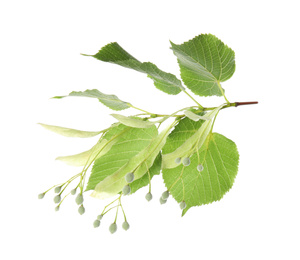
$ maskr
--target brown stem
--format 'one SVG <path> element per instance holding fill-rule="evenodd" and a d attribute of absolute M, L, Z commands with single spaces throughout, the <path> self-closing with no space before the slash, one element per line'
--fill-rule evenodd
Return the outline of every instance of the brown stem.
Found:
<path fill-rule="evenodd" d="M 235 105 L 236 107 L 241 105 L 245 105 L 258 104 L 258 102 L 256 101 L 252 101 L 250 102 L 235 102 Z"/>

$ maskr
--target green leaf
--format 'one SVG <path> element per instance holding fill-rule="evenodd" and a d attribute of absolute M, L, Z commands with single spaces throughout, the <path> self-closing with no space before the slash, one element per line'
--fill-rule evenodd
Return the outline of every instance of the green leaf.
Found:
<path fill-rule="evenodd" d="M 93 190 L 101 182 L 108 177 L 112 175 L 116 174 L 127 165 L 130 160 L 136 158 L 140 152 L 149 146 L 151 142 L 157 135 L 157 130 L 155 126 L 153 126 L 150 128 L 131 128 L 123 125 L 119 125 L 124 129 L 119 134 L 119 140 L 112 145 L 111 149 L 104 155 L 98 158 L 95 162 L 93 166 L 86 190 Z M 109 136 L 105 136 L 104 138 L 110 141 Z M 129 172 L 132 172 L 132 170 L 128 170 L 123 177 Z M 123 185 L 120 190 L 125 186 Z"/>
<path fill-rule="evenodd" d="M 183 201 L 186 203 L 186 207 L 183 211 L 183 216 L 191 206 L 201 205 L 211 203 L 220 200 L 224 195 L 232 186 L 238 170 L 239 154 L 235 143 L 224 136 L 217 133 L 212 133 L 207 138 L 205 142 L 201 147 L 198 154 L 197 153 L 191 156 L 191 164 L 187 167 L 180 165 L 175 168 L 169 169 L 163 169 L 163 178 L 166 186 L 175 199 L 179 203 Z M 200 172 L 196 169 L 199 164 L 203 165 L 203 170 Z"/>
<path fill-rule="evenodd" d="M 120 100 L 117 96 L 113 95 L 108 95 L 103 93 L 96 89 L 92 89 L 94 90 L 85 90 L 84 92 L 78 91 L 79 92 L 74 91 L 69 94 L 70 95 L 64 96 L 60 96 L 52 97 L 58 99 L 59 99 L 70 96 L 87 97 L 93 98 L 97 98 L 101 103 L 110 108 L 114 110 L 123 110 L 129 108 L 130 108 L 130 103 Z"/>
<path fill-rule="evenodd" d="M 87 56 L 91 56 L 99 60 L 112 63 L 141 72 L 147 74 L 149 78 L 150 78 L 154 81 L 154 85 L 160 90 L 166 93 L 175 95 L 181 92 L 184 88 L 181 83 L 180 79 L 177 79 L 175 75 L 165 72 L 161 70 L 155 65 L 153 63 L 147 62 L 142 63 L 136 59 L 128 53 L 117 43 L 113 42 L 103 47 L 97 54 L 93 55 L 84 55 Z"/>
<path fill-rule="evenodd" d="M 136 180 L 137 180 L 145 175 L 150 167 L 153 165 L 154 161 L 165 143 L 170 130 L 173 126 L 173 123 L 171 126 L 165 129 L 157 136 L 153 138 L 149 145 L 142 150 L 134 156 L 127 157 L 124 164 L 120 167 L 115 167 L 115 172 L 105 175 L 108 177 L 103 178 L 103 173 L 95 173 L 98 179 L 104 179 L 98 183 L 94 191 L 91 196 L 101 199 L 113 196 L 119 193 L 122 189 L 127 183 L 124 178 L 127 173 L 133 172 Z M 129 148 L 125 146 L 124 153 L 128 154 L 133 150 L 135 151 L 140 150 L 135 147 L 135 143 L 137 143 L 138 139 L 131 139 L 127 141 L 133 143 L 133 146 Z M 120 148 L 115 153 L 116 161 L 120 161 Z M 131 128 L 137 130 L 145 130 L 152 129 L 153 127 L 149 128 Z M 98 162 L 102 157 L 96 161 L 98 168 L 106 167 L 98 163 Z M 114 147 L 110 150 L 112 151 Z"/>
<path fill-rule="evenodd" d="M 151 180 L 154 175 L 160 175 L 162 156 L 161 158 L 161 153 L 159 153 L 156 158 L 152 165 L 149 169 L 149 173 L 147 172 L 140 178 L 136 180 L 129 184 L 129 185 L 131 189 L 131 194 L 135 193 L 136 191 L 145 186 L 149 184 L 149 179 Z"/>
<path fill-rule="evenodd" d="M 42 126 L 48 130 L 54 132 L 63 136 L 70 137 L 75 137 L 84 138 L 93 137 L 102 133 L 102 131 L 92 132 L 88 131 L 84 131 L 73 129 L 57 126 L 50 125 L 39 123 Z"/>
<path fill-rule="evenodd" d="M 170 134 L 164 147 L 162 151 L 163 155 L 163 161 L 162 168 L 173 168 L 178 166 L 178 163 L 176 161 L 177 158 L 182 158 L 189 157 L 195 153 L 203 144 L 210 132 L 213 124 L 212 118 L 216 116 L 219 111 L 225 104 L 224 104 L 205 114 L 205 117 L 212 119 L 208 120 L 201 120 L 197 122 L 192 121 L 188 118 L 181 120 L 179 124 L 175 127 L 174 131 Z"/>
<path fill-rule="evenodd" d="M 110 114 L 115 118 L 121 123 L 127 126 L 137 128 L 148 128 L 156 124 L 154 123 L 156 122 L 144 121 L 143 120 L 131 117 L 127 117 L 122 115 L 116 114 Z"/>
<path fill-rule="evenodd" d="M 173 52 L 177 57 L 181 73 L 181 77 L 186 86 L 194 93 L 200 96 L 222 96 L 224 92 L 219 82 L 223 82 L 229 79 L 233 74 L 235 70 L 235 56 L 234 51 L 224 44 L 223 42 L 213 35 L 209 34 L 202 34 L 189 41 L 179 45 L 177 45 L 171 42 Z"/>

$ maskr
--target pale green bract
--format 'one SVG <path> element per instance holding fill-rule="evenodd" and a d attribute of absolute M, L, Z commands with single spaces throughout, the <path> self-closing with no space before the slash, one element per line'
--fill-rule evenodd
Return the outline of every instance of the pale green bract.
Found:
<path fill-rule="evenodd" d="M 105 94 L 96 89 L 91 89 L 93 90 L 77 91 L 79 92 L 74 91 L 69 94 L 70 95 L 64 96 L 56 96 L 52 98 L 59 99 L 70 96 L 87 97 L 93 98 L 97 98 L 101 103 L 110 108 L 114 110 L 123 110 L 129 108 L 130 108 L 130 103 L 121 100 L 117 97 L 118 96 Z"/>
<path fill-rule="evenodd" d="M 66 156 L 61 156 L 56 158 L 56 159 L 65 163 L 72 166 L 82 166 L 89 165 L 93 160 L 98 158 L 107 152 L 113 144 L 115 142 L 111 141 L 108 145 L 108 141 L 104 139 L 102 139 L 102 140 L 89 150 L 78 154 Z M 116 140 L 117 139 L 113 140 L 116 141 Z"/>
<path fill-rule="evenodd" d="M 182 85 L 180 80 L 176 78 L 176 76 L 170 73 L 167 73 L 161 70 L 155 65 L 149 62 L 143 62 L 143 63 L 139 61 L 127 52 L 117 43 L 113 42 L 103 47 L 97 54 L 93 55 L 89 55 L 83 54 L 85 56 L 91 56 L 99 60 L 112 63 L 144 73 L 145 73 L 154 81 L 154 85 L 160 90 L 169 94 L 175 95 L 181 92 L 184 88 Z"/>
<path fill-rule="evenodd" d="M 213 123 L 213 119 L 209 120 L 205 120 L 198 129 L 193 129 L 194 133 L 190 131 L 188 132 L 193 135 L 191 135 L 174 150 L 169 153 L 165 151 L 169 148 L 165 147 L 164 146 L 162 163 L 162 168 L 173 168 L 178 167 L 177 158 L 182 158 L 189 157 L 195 153 L 203 144 L 211 130 Z M 206 114 L 206 117 L 210 117 L 213 118 L 225 104 L 224 104 L 211 111 Z M 183 124 L 188 121 L 181 121 L 181 124 Z M 179 135 L 183 135 L 182 131 Z M 169 139 L 173 137 L 170 135 Z M 168 147 L 168 141 L 166 145 Z"/>
<path fill-rule="evenodd" d="M 189 110 L 185 110 L 184 113 L 186 116 L 194 121 L 199 121 L 200 119 L 203 120 L 209 120 L 213 118 L 213 115 L 207 116 L 206 115 L 204 116 L 198 115 Z"/>
<path fill-rule="evenodd" d="M 94 163 L 90 177 L 88 183 L 86 190 L 93 190 L 96 186 L 107 178 L 112 178 L 122 169 L 126 168 L 125 166 L 132 160 L 138 156 L 140 152 L 147 148 L 150 144 L 157 136 L 158 132 L 155 126 L 148 128 L 133 128 L 125 126 L 121 124 L 116 129 L 116 135 L 118 135 L 118 141 L 114 143 L 109 151 L 105 154 L 97 159 Z M 136 169 L 129 169 L 123 174 L 122 181 L 123 185 L 120 187 L 119 192 L 126 184 L 124 177 L 128 172 L 132 172 Z M 107 138 L 111 140 L 106 134 L 103 138 Z M 136 180 L 137 178 L 136 172 L 134 173 Z"/>
<path fill-rule="evenodd" d="M 155 159 L 164 145 L 169 132 L 173 125 L 165 129 L 158 135 L 152 139 L 148 146 L 133 156 L 128 160 L 123 160 L 124 164 L 120 167 L 114 167 L 115 171 L 111 173 L 105 178 L 98 183 L 93 192 L 90 196 L 102 199 L 107 198 L 115 195 L 119 193 L 123 188 L 127 184 L 124 177 L 128 172 L 134 172 L 135 180 L 137 180 L 142 177 L 147 173 L 149 168 L 153 165 Z M 136 147 L 137 139 L 132 139 L 129 141 L 133 143 L 133 145 L 131 149 L 138 150 Z M 116 161 L 120 161 L 120 149 L 117 149 L 115 156 Z M 102 158 L 99 158 L 95 163 L 97 168 L 102 169 L 101 163 L 97 163 Z M 145 128 L 140 130 L 145 131 L 153 128 Z M 137 128 L 132 128 L 136 131 L 141 129 Z M 130 153 L 130 149 L 127 150 L 126 154 Z M 99 175 L 94 172 L 94 176 Z M 109 150 L 112 151 L 114 146 Z M 91 177 L 92 179 L 93 173 L 92 171 Z"/>
<path fill-rule="evenodd" d="M 44 124 L 42 123 L 38 123 L 42 126 L 48 130 L 49 130 L 56 133 L 66 137 L 73 137 L 86 138 L 93 137 L 100 134 L 102 131 L 93 132 L 89 131 L 84 131 L 68 128 L 57 126 Z"/>
<path fill-rule="evenodd" d="M 142 119 L 138 119 L 130 117 L 128 117 L 118 114 L 111 114 L 111 116 L 112 116 L 116 119 L 121 123 L 127 126 L 137 128 L 148 128 L 156 124 L 154 123 L 156 122 L 144 121 Z"/>
<path fill-rule="evenodd" d="M 199 150 L 199 154 L 195 153 L 191 158 L 191 164 L 187 167 L 180 165 L 175 168 L 169 169 L 163 169 L 163 178 L 166 186 L 175 200 L 179 203 L 183 201 L 186 203 L 186 207 L 183 211 L 183 216 L 191 206 L 194 206 L 206 204 L 220 200 L 223 196 L 232 186 L 238 170 L 239 155 L 235 143 L 224 136 L 216 133 L 213 133 L 208 135 L 204 143 Z M 196 167 L 200 164 L 204 166 L 203 170 L 199 172 Z"/>
<path fill-rule="evenodd" d="M 189 41 L 179 45 L 177 45 L 171 42 L 173 52 L 177 57 L 181 73 L 181 77 L 186 86 L 194 93 L 200 96 L 210 96 L 214 95 L 218 96 L 222 96 L 224 92 L 219 82 L 223 82 L 229 79 L 233 74 L 235 70 L 235 56 L 234 51 L 227 46 L 215 36 L 210 34 L 202 34 Z"/>

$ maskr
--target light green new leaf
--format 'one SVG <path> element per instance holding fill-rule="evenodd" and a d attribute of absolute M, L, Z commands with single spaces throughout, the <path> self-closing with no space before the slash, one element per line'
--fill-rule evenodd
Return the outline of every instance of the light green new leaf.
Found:
<path fill-rule="evenodd" d="M 165 72 L 161 70 L 155 65 L 149 62 L 144 62 L 142 63 L 136 59 L 128 53 L 117 43 L 113 42 L 103 47 L 97 54 L 93 55 L 84 55 L 87 56 L 91 56 L 99 60 L 112 63 L 141 72 L 147 74 L 149 78 L 151 78 L 154 82 L 154 84 L 157 88 L 166 93 L 175 95 L 181 92 L 184 88 L 181 83 L 180 79 L 177 79 L 175 75 Z"/>
<path fill-rule="evenodd" d="M 189 157 L 195 153 L 203 144 L 211 130 L 213 123 L 212 117 L 213 118 L 225 104 L 220 106 L 209 112 L 205 116 L 212 119 L 208 120 L 195 122 L 194 123 L 188 118 L 184 119 L 176 126 L 174 130 L 169 136 L 166 144 L 163 150 L 163 161 L 162 168 L 173 168 L 178 166 L 175 160 L 179 158 Z"/>
<path fill-rule="evenodd" d="M 181 73 L 181 77 L 186 86 L 194 93 L 200 96 L 210 96 L 214 95 L 218 96 L 222 96 L 224 92 L 219 82 L 223 82 L 229 79 L 233 74 L 235 70 L 235 56 L 234 51 L 224 44 L 223 42 L 213 35 L 209 34 L 202 34 L 189 41 L 179 45 L 177 45 L 171 42 L 173 52 L 177 57 Z"/>
<path fill-rule="evenodd" d="M 212 115 L 208 116 L 204 115 L 205 116 L 198 115 L 189 110 L 185 110 L 184 113 L 187 117 L 194 121 L 199 121 L 200 119 L 203 120 L 209 120 L 213 118 L 213 116 Z"/>
<path fill-rule="evenodd" d="M 54 132 L 63 136 L 70 137 L 75 137 L 84 138 L 93 137 L 102 133 L 102 131 L 94 132 L 88 131 L 84 131 L 68 128 L 57 126 L 50 125 L 39 123 L 42 126 L 48 130 Z"/>
<path fill-rule="evenodd" d="M 127 126 L 137 128 L 148 128 L 156 124 L 154 123 L 156 122 L 144 121 L 143 120 L 131 117 L 127 117 L 122 115 L 116 114 L 110 114 L 115 118 L 121 123 Z"/>
<path fill-rule="evenodd" d="M 110 108 L 114 110 L 123 110 L 129 108 L 130 108 L 130 103 L 121 100 L 117 97 L 118 96 L 105 94 L 96 89 L 92 89 L 94 90 L 85 90 L 84 92 L 78 91 L 79 92 L 74 91 L 69 94 L 70 95 L 64 96 L 60 96 L 52 97 L 58 99 L 59 99 L 70 96 L 87 97 L 93 98 L 97 98 L 101 103 Z"/>
<path fill-rule="evenodd" d="M 169 132 L 173 125 L 163 130 L 157 137 L 153 138 L 149 145 L 142 150 L 137 154 L 135 156 L 131 156 L 131 158 L 127 158 L 126 163 L 120 168 L 118 167 L 113 174 L 105 175 L 107 176 L 104 180 L 101 173 L 100 179 L 103 179 L 103 181 L 99 182 L 91 196 L 101 199 L 113 196 L 119 193 L 122 189 L 127 184 L 124 177 L 128 172 L 133 172 L 136 180 L 143 177 L 148 171 L 148 170 L 153 164 L 157 156 L 164 145 Z M 141 129 L 137 128 L 132 128 L 138 130 L 145 130 L 152 129 L 153 127 L 149 128 L 145 128 Z M 100 169 L 101 165 L 98 162 L 102 157 L 96 161 L 96 162 Z M 130 149 L 123 152 L 130 153 L 134 146 Z M 133 144 L 137 142 L 137 140 L 132 140 Z M 112 151 L 114 147 L 110 150 Z M 119 157 L 119 155 L 116 156 Z"/>
<path fill-rule="evenodd" d="M 55 159 L 64 162 L 69 165 L 74 166 L 89 166 L 93 161 L 107 153 L 116 142 L 120 139 L 123 134 L 127 131 L 126 126 L 118 124 L 113 124 L 109 130 L 108 129 L 104 136 L 105 137 L 101 137 L 97 144 L 93 146 L 90 150 L 78 154 L 67 156 L 60 156 Z"/>
<path fill-rule="evenodd" d="M 140 178 L 136 180 L 135 180 L 131 183 L 129 185 L 131 189 L 131 194 L 135 193 L 136 191 L 145 186 L 149 184 L 149 180 L 151 180 L 154 175 L 160 175 L 162 156 L 161 158 L 161 153 L 159 153 L 156 158 L 152 165 L 149 169 L 149 172 L 147 172 Z"/>
<path fill-rule="evenodd" d="M 56 158 L 56 160 L 58 160 L 64 162 L 69 165 L 74 166 L 83 166 L 87 165 L 92 162 L 92 160 L 104 154 L 100 152 L 107 143 L 107 140 L 104 139 L 102 140 L 89 150 L 78 154 L 66 156 L 61 156 Z M 100 154 L 97 156 L 98 152 Z"/>
<path fill-rule="evenodd" d="M 155 126 L 148 128 L 133 128 L 122 125 L 119 126 L 124 128 L 119 136 L 119 140 L 112 145 L 111 149 L 104 155 L 98 158 L 95 162 L 93 166 L 86 190 L 93 190 L 101 182 L 108 177 L 115 174 L 127 165 L 130 160 L 137 157 L 139 153 L 149 146 L 152 141 L 157 135 L 157 130 Z M 109 136 L 103 136 L 106 140 L 110 141 Z M 130 170 L 124 174 L 124 175 L 131 171 Z"/>
<path fill-rule="evenodd" d="M 181 164 L 175 168 L 169 169 L 163 169 L 163 178 L 166 186 L 175 200 L 179 203 L 183 201 L 186 203 L 186 207 L 183 211 L 182 216 L 186 213 L 188 209 L 194 206 L 206 204 L 220 200 L 228 190 L 229 191 L 233 184 L 238 171 L 239 154 L 235 143 L 224 136 L 217 133 L 212 133 L 207 138 L 205 142 L 199 150 L 199 158 L 197 153 L 190 158 L 191 162 L 189 166 L 186 167 Z M 203 165 L 203 170 L 200 172 L 196 169 L 199 164 Z"/>

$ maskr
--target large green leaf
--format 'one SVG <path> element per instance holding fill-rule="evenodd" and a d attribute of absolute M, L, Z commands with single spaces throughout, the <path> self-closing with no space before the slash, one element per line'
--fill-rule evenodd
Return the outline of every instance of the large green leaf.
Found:
<path fill-rule="evenodd" d="M 58 126 L 50 125 L 39 123 L 42 126 L 48 130 L 54 132 L 63 136 L 70 137 L 75 137 L 84 138 L 93 137 L 100 134 L 102 131 L 93 132 L 89 131 L 85 131 L 68 128 Z"/>
<path fill-rule="evenodd" d="M 137 157 L 139 153 L 149 146 L 151 142 L 157 135 L 157 128 L 153 126 L 149 128 L 132 128 L 122 125 L 118 126 L 124 129 L 118 140 L 111 148 L 106 154 L 98 158 L 95 162 L 93 166 L 86 190 L 93 190 L 101 182 L 108 177 L 115 174 L 121 170 L 131 160 Z M 103 137 L 109 141 L 110 141 L 109 136 Z M 127 173 L 131 171 L 125 172 Z"/>
<path fill-rule="evenodd" d="M 124 178 L 127 173 L 133 172 L 136 180 L 143 177 L 148 171 L 148 170 L 153 164 L 165 143 L 170 130 L 172 128 L 173 124 L 165 129 L 157 136 L 152 135 L 153 138 L 149 145 L 142 150 L 136 148 L 136 144 L 140 141 L 136 138 L 132 139 L 128 139 L 127 142 L 132 143 L 132 147 L 124 147 L 124 153 L 129 154 L 134 151 L 135 155 L 128 156 L 125 160 L 120 158 L 120 149 L 117 149 L 114 155 L 114 160 L 117 162 L 122 161 L 123 165 L 120 164 L 117 168 L 114 164 L 114 169 L 107 174 L 103 174 L 102 170 L 105 165 L 103 166 L 99 163 L 102 157 L 98 159 L 95 163 L 96 167 L 94 175 L 97 176 L 97 180 L 102 180 L 96 186 L 94 191 L 91 196 L 101 199 L 113 196 L 119 193 L 122 189 L 127 183 Z M 143 130 L 146 131 L 149 129 L 153 129 L 153 127 L 149 128 L 132 128 L 139 131 Z M 112 152 L 114 147 L 112 148 L 108 154 Z M 140 152 L 136 154 L 136 150 L 140 150 Z"/>
<path fill-rule="evenodd" d="M 72 96 L 85 97 L 96 98 L 102 103 L 108 107 L 114 110 L 123 110 L 129 108 L 130 108 L 130 103 L 120 100 L 117 96 L 113 95 L 108 95 L 103 93 L 96 89 L 92 89 L 94 90 L 85 90 L 84 92 L 78 91 L 79 92 L 74 91 L 69 94 L 70 95 L 64 96 L 56 96 L 52 98 L 60 99 L 65 97 Z"/>
<path fill-rule="evenodd" d="M 177 79 L 175 75 L 160 70 L 157 66 L 152 63 L 148 62 L 141 62 L 136 59 L 128 53 L 117 43 L 113 42 L 103 47 L 97 54 L 93 55 L 84 55 L 87 56 L 91 56 L 99 60 L 112 63 L 141 72 L 147 74 L 149 78 L 150 78 L 154 81 L 154 85 L 163 92 L 174 95 L 180 93 L 184 88 L 181 83 L 180 79 Z"/>
<path fill-rule="evenodd" d="M 235 56 L 234 51 L 224 44 L 223 42 L 213 35 L 209 34 L 202 34 L 189 41 L 179 45 L 177 45 L 171 42 L 173 52 L 177 57 L 181 73 L 181 77 L 186 86 L 194 93 L 200 96 L 210 96 L 214 95 L 218 96 L 222 96 L 224 91 L 219 83 L 229 79 L 233 74 L 235 70 Z"/>
<path fill-rule="evenodd" d="M 181 120 L 179 124 L 175 127 L 174 131 L 170 134 L 167 140 L 166 144 L 163 149 L 163 155 L 162 168 L 173 168 L 178 166 L 176 159 L 179 158 L 189 157 L 192 155 L 202 146 L 210 132 L 213 124 L 213 119 L 219 111 L 225 104 L 224 104 L 205 114 L 205 118 L 211 118 L 208 120 L 203 120 L 195 121 L 188 118 Z"/>
<path fill-rule="evenodd" d="M 227 191 L 229 191 L 232 186 L 238 170 L 239 155 L 235 143 L 222 135 L 216 133 L 212 133 L 207 138 L 205 142 L 199 150 L 199 152 L 190 157 L 191 162 L 190 165 L 186 167 L 181 164 L 175 168 L 169 169 L 163 169 L 163 178 L 166 186 L 177 202 L 185 201 L 186 207 L 183 212 L 183 216 L 191 206 L 194 206 L 206 204 L 220 200 Z M 196 169 L 199 164 L 203 165 L 203 170 L 200 172 Z"/>

